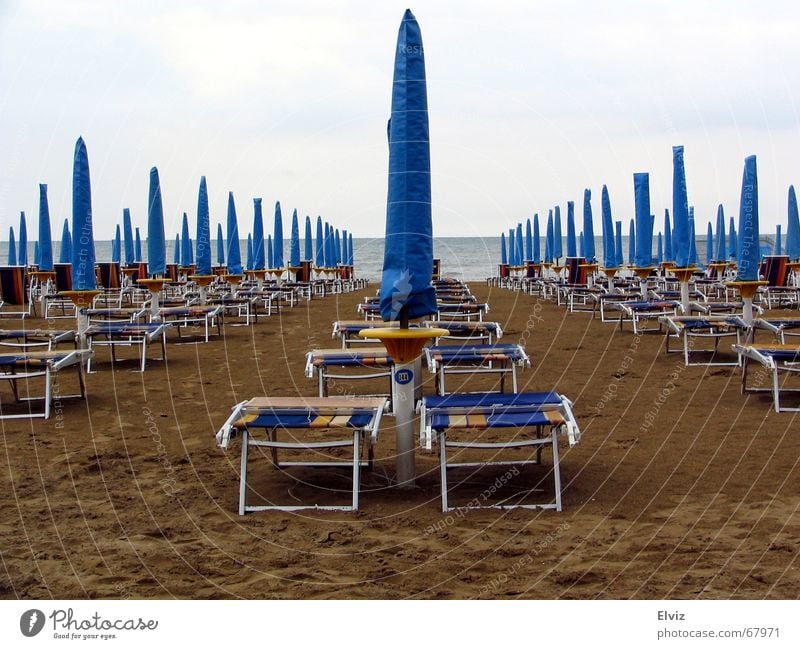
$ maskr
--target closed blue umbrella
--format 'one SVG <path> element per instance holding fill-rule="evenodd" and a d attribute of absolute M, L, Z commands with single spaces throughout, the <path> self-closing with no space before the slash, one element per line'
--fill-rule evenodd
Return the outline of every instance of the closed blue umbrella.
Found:
<path fill-rule="evenodd" d="M 724 261 L 726 258 L 726 244 L 725 227 L 724 210 L 722 204 L 718 205 L 716 226 L 717 230 L 716 239 L 716 250 L 715 261 Z"/>
<path fill-rule="evenodd" d="M 779 223 L 776 227 L 776 237 L 774 246 L 774 250 L 773 255 L 781 255 L 782 253 L 781 229 L 781 226 Z"/>
<path fill-rule="evenodd" d="M 516 237 L 517 259 L 517 265 L 522 265 L 524 260 L 524 243 L 522 225 L 521 223 L 518 223 L 516 230 Z"/>
<path fill-rule="evenodd" d="M 553 256 L 557 259 L 563 256 L 563 247 L 562 228 L 561 221 L 560 206 L 555 206 L 554 211 L 554 228 L 553 251 Z"/>
<path fill-rule="evenodd" d="M 677 267 L 682 268 L 689 267 L 689 217 L 684 158 L 684 146 L 673 146 L 673 210 L 674 226 L 673 251 Z"/>
<path fill-rule="evenodd" d="M 555 246 L 554 241 L 554 224 L 552 216 L 552 209 L 548 215 L 548 219 L 546 229 L 545 260 L 544 258 L 544 263 L 553 263 L 553 254 Z M 568 250 L 569 252 L 569 245 Z"/>
<path fill-rule="evenodd" d="M 596 256 L 594 236 L 593 225 L 593 218 L 591 204 L 591 191 L 586 188 L 584 192 L 583 213 L 584 256 L 588 261 L 593 262 L 596 260 Z M 652 234 L 652 226 L 650 230 Z"/>
<path fill-rule="evenodd" d="M 112 254 L 111 261 L 114 263 L 120 263 L 121 259 L 121 230 L 119 224 L 116 225 L 114 241 L 112 243 Z"/>
<path fill-rule="evenodd" d="M 18 243 L 18 265 L 27 266 L 28 261 L 27 256 L 27 230 L 25 214 L 23 210 L 20 214 L 20 221 Z"/>
<path fill-rule="evenodd" d="M 225 245 L 224 241 L 222 225 L 218 222 L 217 235 L 217 265 L 224 265 L 225 261 Z"/>
<path fill-rule="evenodd" d="M 320 268 L 325 266 L 324 251 L 324 239 L 322 221 L 319 215 L 316 222 L 316 267 Z"/>
<path fill-rule="evenodd" d="M 707 263 L 713 262 L 714 258 L 714 239 L 713 235 L 712 226 L 710 222 L 707 225 L 707 249 L 706 253 Z"/>
<path fill-rule="evenodd" d="M 516 258 L 517 250 L 514 229 L 509 229 L 508 248 L 509 246 L 509 261 L 510 265 L 515 266 L 517 265 L 517 256 Z"/>
<path fill-rule="evenodd" d="M 148 265 L 148 274 L 152 277 L 163 277 L 166 272 L 166 253 L 162 198 L 161 194 L 159 172 L 154 166 L 150 171 L 148 211 L 148 230 L 147 235 Z"/>
<path fill-rule="evenodd" d="M 535 264 L 541 264 L 541 257 L 540 253 L 541 249 L 540 242 L 540 233 L 538 212 L 534 215 L 533 226 L 533 252 L 532 259 Z"/>
<path fill-rule="evenodd" d="M 39 246 L 38 241 L 34 241 L 34 265 L 38 267 L 39 265 Z"/>
<path fill-rule="evenodd" d="M 248 234 L 247 242 L 246 261 L 245 270 L 253 270 L 253 242 L 251 234 Z"/>
<path fill-rule="evenodd" d="M 615 261 L 614 266 L 618 267 L 622 267 L 624 263 L 622 241 L 622 221 L 615 221 Z"/>
<path fill-rule="evenodd" d="M 297 212 L 296 208 L 293 212 L 291 228 L 290 253 L 290 266 L 299 268 L 301 259 L 300 248 L 300 242 L 299 225 Z"/>
<path fill-rule="evenodd" d="M 270 269 L 274 268 L 273 248 L 272 241 L 272 235 L 267 235 L 267 258 L 268 256 L 267 262 Z"/>
<path fill-rule="evenodd" d="M 663 262 L 663 243 L 662 234 L 660 231 L 657 235 L 657 255 L 656 260 L 659 265 Z"/>
<path fill-rule="evenodd" d="M 525 260 L 529 261 L 533 259 L 533 248 L 532 231 L 532 227 L 530 217 L 526 221 L 525 244 Z"/>
<path fill-rule="evenodd" d="M 212 274 L 211 249 L 210 216 L 206 179 L 203 175 L 200 180 L 198 195 L 196 238 L 196 274 L 202 276 L 207 276 Z M 218 252 L 223 251 L 221 246 Z M 221 230 L 217 234 L 221 234 Z"/>
<path fill-rule="evenodd" d="M 14 266 L 17 265 L 17 255 L 15 237 L 13 227 L 9 227 L 9 232 L 8 260 L 8 265 Z"/>
<path fill-rule="evenodd" d="M 505 265 L 508 264 L 507 248 L 506 243 L 506 238 L 504 233 L 501 233 L 501 264 Z M 12 231 L 12 242 L 13 240 L 13 229 Z"/>
<path fill-rule="evenodd" d="M 341 250 L 340 233 L 337 227 L 334 232 L 334 257 L 338 265 L 342 261 L 341 254 Z"/>
<path fill-rule="evenodd" d="M 304 258 L 303 256 L 304 261 L 312 261 L 313 259 L 312 227 L 310 218 L 307 214 L 305 221 L 305 231 Z"/>
<path fill-rule="evenodd" d="M 142 262 L 143 260 L 141 239 L 139 227 L 135 227 L 135 262 Z"/>
<path fill-rule="evenodd" d="M 335 265 L 335 261 L 333 253 L 333 228 L 327 223 L 325 223 L 324 248 L 324 252 L 325 268 L 333 268 Z"/>
<path fill-rule="evenodd" d="M 728 259 L 738 259 L 738 239 L 736 230 L 734 217 L 730 217 L 729 221 L 728 242 Z"/>
<path fill-rule="evenodd" d="M 568 200 L 567 205 L 567 257 L 577 257 L 577 246 L 575 225 L 574 216 L 574 202 Z"/>
<path fill-rule="evenodd" d="M 637 267 L 648 267 L 652 265 L 652 224 L 650 208 L 649 173 L 634 173 L 635 202 L 636 240 L 635 263 Z"/>
<path fill-rule="evenodd" d="M 348 246 L 349 249 L 348 254 L 348 265 L 352 267 L 354 263 L 353 236 L 351 232 L 348 237 L 349 241 Z"/>
<path fill-rule="evenodd" d="M 188 216 L 186 212 L 184 212 L 182 222 L 180 257 L 180 265 L 184 267 L 188 267 L 192 265 L 193 261 L 192 243 L 190 238 Z"/>
<path fill-rule="evenodd" d="M 757 173 L 756 156 L 752 155 L 745 158 L 741 192 L 739 216 L 739 231 L 740 244 L 738 250 L 738 264 L 736 281 L 741 282 L 754 282 L 759 280 L 759 266 L 761 260 L 759 222 Z M 745 305 L 743 315 L 746 322 L 751 323 L 753 319 L 752 306 L 752 296 L 755 290 L 745 290 L 743 286 L 740 290 Z"/>
<path fill-rule="evenodd" d="M 790 185 L 788 193 L 788 225 L 787 230 L 786 253 L 792 261 L 800 258 L 800 217 L 798 214 L 798 205 L 794 187 Z"/>
<path fill-rule="evenodd" d="M 636 232 L 635 223 L 634 219 L 630 219 L 629 229 L 628 254 L 628 261 L 629 265 L 636 265 Z"/>
<path fill-rule="evenodd" d="M 46 184 L 39 184 L 40 195 L 39 210 L 38 235 L 38 258 L 36 261 L 40 271 L 53 271 L 53 260 L 51 226 Z"/>
<path fill-rule="evenodd" d="M 229 192 L 227 212 L 227 269 L 229 274 L 236 275 L 241 275 L 243 271 L 241 260 L 241 252 L 240 248 L 237 217 L 235 207 L 233 192 Z"/>
<path fill-rule="evenodd" d="M 675 258 L 673 252 L 672 233 L 669 210 L 665 208 L 664 223 L 664 255 L 665 261 L 674 261 Z"/>
<path fill-rule="evenodd" d="M 123 208 L 123 229 L 124 243 L 125 265 L 130 267 L 134 262 L 134 245 L 132 223 L 129 208 Z"/>
<path fill-rule="evenodd" d="M 72 255 L 72 240 L 69 227 L 69 220 L 65 218 L 62 230 L 61 246 L 59 256 L 59 263 L 71 263 Z"/>
<path fill-rule="evenodd" d="M 254 198 L 254 220 L 252 236 L 252 269 L 259 270 L 265 269 L 266 265 L 264 230 L 262 208 L 262 198 Z"/>
<path fill-rule="evenodd" d="M 181 260 L 180 262 L 181 256 L 181 246 L 180 235 L 176 233 L 173 251 L 173 263 L 180 266 Z"/>
<path fill-rule="evenodd" d="M 274 220 L 273 245 L 273 260 L 275 268 L 283 268 L 284 266 L 282 217 L 280 203 L 276 201 Z"/>
<path fill-rule="evenodd" d="M 82 138 L 78 138 L 74 154 L 73 179 L 73 201 L 72 230 L 74 237 L 72 256 L 72 287 L 74 291 L 96 290 L 95 260 L 93 240 L 93 232 L 91 198 L 91 188 L 87 149 Z"/>
<path fill-rule="evenodd" d="M 586 252 L 584 238 L 584 234 L 582 231 L 579 236 L 579 256 L 583 258 L 586 258 Z"/>
<path fill-rule="evenodd" d="M 347 247 L 348 235 L 347 230 L 342 229 L 341 253 L 342 263 L 346 265 L 347 263 Z"/>
<path fill-rule="evenodd" d="M 615 266 L 616 258 L 613 219 L 611 209 L 609 194 L 606 185 L 603 185 L 601 193 L 601 208 L 603 223 L 603 238 L 604 260 L 604 267 L 611 268 Z"/>
<path fill-rule="evenodd" d="M 692 266 L 697 266 L 699 262 L 698 260 L 697 253 L 696 239 L 695 222 L 693 218 L 689 218 L 689 254 L 688 263 Z"/>

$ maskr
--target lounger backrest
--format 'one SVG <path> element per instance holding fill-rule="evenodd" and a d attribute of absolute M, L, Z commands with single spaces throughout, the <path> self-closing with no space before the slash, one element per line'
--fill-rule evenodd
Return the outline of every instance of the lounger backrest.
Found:
<path fill-rule="evenodd" d="M 115 262 L 102 262 L 97 264 L 98 276 L 98 282 L 101 287 L 105 289 L 120 289 L 120 265 Z"/>
<path fill-rule="evenodd" d="M 9 304 L 16 305 L 23 305 L 27 303 L 27 297 L 25 288 L 26 276 L 26 268 L 23 266 L 0 266 L 0 291 L 3 301 Z"/>
<path fill-rule="evenodd" d="M 166 266 L 166 276 L 169 280 L 173 282 L 177 282 L 179 277 L 178 264 L 172 263 L 168 263 Z"/>
<path fill-rule="evenodd" d="M 786 287 L 790 270 L 788 265 L 789 257 L 782 255 L 764 256 L 763 267 L 763 273 L 764 279 L 768 282 L 768 286 L 773 287 Z"/>
<path fill-rule="evenodd" d="M 72 290 L 72 275 L 71 271 L 72 265 L 69 263 L 54 263 L 55 279 L 56 291 L 68 291 Z"/>
<path fill-rule="evenodd" d="M 507 264 L 499 264 L 499 277 L 502 278 L 508 278 L 509 274 L 509 265 Z"/>
<path fill-rule="evenodd" d="M 580 266 L 586 264 L 586 260 L 581 257 L 566 257 L 566 280 L 568 284 L 574 284 L 578 285 L 587 283 L 587 269 Z"/>

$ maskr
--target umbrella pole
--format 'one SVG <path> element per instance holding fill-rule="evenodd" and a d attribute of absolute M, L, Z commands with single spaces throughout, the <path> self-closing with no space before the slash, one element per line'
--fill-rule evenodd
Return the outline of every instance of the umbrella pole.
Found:
<path fill-rule="evenodd" d="M 413 429 L 415 383 L 419 380 L 415 375 L 416 358 L 410 361 L 396 364 L 392 375 L 393 393 L 396 401 L 393 405 L 396 429 L 396 450 L 397 454 L 396 467 L 397 474 L 396 478 L 398 486 L 405 488 L 411 488 L 415 486 L 415 447 Z M 400 329 L 409 329 L 408 308 L 404 305 L 400 310 L 399 317 Z"/>

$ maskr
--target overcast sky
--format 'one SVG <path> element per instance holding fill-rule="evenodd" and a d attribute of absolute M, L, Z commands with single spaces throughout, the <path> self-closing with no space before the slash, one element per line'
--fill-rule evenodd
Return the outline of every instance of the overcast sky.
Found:
<path fill-rule="evenodd" d="M 168 239 L 178 231 L 183 210 L 195 219 L 199 177 L 207 176 L 213 222 L 224 220 L 228 190 L 235 193 L 241 233 L 252 230 L 253 196 L 263 197 L 270 230 L 272 203 L 280 199 L 285 217 L 296 207 L 301 215 L 320 215 L 357 236 L 383 235 L 388 163 L 386 136 L 396 35 L 407 2 L 266 2 L 262 0 L 122 2 L 107 0 L 0 1 L 0 237 L 27 211 L 29 233 L 36 234 L 39 183 L 48 183 L 54 237 L 71 210 L 71 166 L 75 140 L 82 134 L 89 149 L 96 237 L 109 239 L 124 207 L 130 207 L 135 225 L 145 226 L 149 168 L 160 168 Z M 427 67 L 432 153 L 434 232 L 440 236 L 495 235 L 536 212 L 574 200 L 579 214 L 584 187 L 592 188 L 596 232 L 600 229 L 600 188 L 608 186 L 615 220 L 633 217 L 633 172 L 650 171 L 652 207 L 660 230 L 664 207 L 671 207 L 671 145 L 685 144 L 689 197 L 702 235 L 721 201 L 728 215 L 737 215 L 744 156 L 757 154 L 762 232 L 773 232 L 777 223 L 786 223 L 787 186 L 800 183 L 800 11 L 796 2 L 483 2 L 430 0 L 411 6 L 422 28 Z"/>

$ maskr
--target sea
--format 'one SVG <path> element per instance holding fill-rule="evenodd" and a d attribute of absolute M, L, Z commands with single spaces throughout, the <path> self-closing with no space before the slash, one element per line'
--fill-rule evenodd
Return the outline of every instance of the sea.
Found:
<path fill-rule="evenodd" d="M 434 237 L 434 257 L 441 260 L 441 275 L 467 281 L 480 281 L 497 274 L 501 248 L 500 237 Z M 384 238 L 353 238 L 354 265 L 356 275 L 374 282 L 380 281 L 384 250 Z M 101 261 L 111 261 L 112 241 L 100 240 L 95 242 L 96 260 Z M 705 237 L 697 236 L 698 256 L 705 260 L 707 247 Z M 0 263 L 7 261 L 8 255 L 8 242 L 0 242 Z M 175 241 L 167 241 L 166 260 L 173 261 Z M 602 260 L 602 237 L 595 237 L 595 248 L 598 259 Z M 27 247 L 29 264 L 33 262 L 34 246 L 30 241 Z M 54 250 L 54 259 L 58 260 L 61 244 L 56 240 L 53 244 Z M 628 260 L 628 237 L 623 237 L 624 259 Z M 242 240 L 240 244 L 243 262 L 246 258 L 246 240 Z M 289 259 L 289 242 L 284 240 L 284 259 Z M 216 241 L 212 245 L 212 260 L 216 260 Z M 143 252 L 146 260 L 146 242 L 143 241 Z M 305 248 L 301 240 L 301 252 Z"/>

